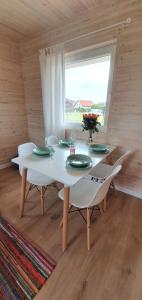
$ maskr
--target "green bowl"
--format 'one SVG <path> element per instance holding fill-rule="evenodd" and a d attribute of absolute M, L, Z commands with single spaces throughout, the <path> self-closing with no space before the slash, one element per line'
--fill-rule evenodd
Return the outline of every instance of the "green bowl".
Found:
<path fill-rule="evenodd" d="M 91 163 L 92 165 L 92 161 L 90 157 L 86 155 L 82 154 L 73 154 L 67 157 L 67 162 L 66 160 L 67 164 L 68 164 L 73 167 L 76 168 L 83 168 L 88 167 Z"/>
<path fill-rule="evenodd" d="M 37 147 L 33 149 L 33 153 L 40 156 L 46 156 L 47 154 L 47 156 L 52 154 L 53 150 L 52 148 L 44 147 Z"/>
<path fill-rule="evenodd" d="M 61 139 L 60 141 L 59 139 L 59 144 L 60 146 L 69 147 L 70 145 L 74 145 L 74 141 L 71 139 Z"/>
<path fill-rule="evenodd" d="M 108 145 L 102 144 L 91 144 L 90 146 L 90 150 L 92 150 L 94 152 L 105 153 L 109 151 L 108 147 L 106 146 Z"/>

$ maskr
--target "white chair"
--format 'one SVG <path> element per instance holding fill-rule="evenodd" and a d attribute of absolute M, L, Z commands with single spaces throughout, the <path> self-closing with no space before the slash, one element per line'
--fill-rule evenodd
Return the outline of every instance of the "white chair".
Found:
<path fill-rule="evenodd" d="M 45 137 L 45 144 L 46 146 L 50 146 L 57 145 L 59 140 L 58 140 L 57 136 L 47 136 L 49 137 Z"/>
<path fill-rule="evenodd" d="M 27 181 L 29 184 L 28 191 L 27 189 L 26 199 L 27 197 L 29 192 L 32 188 L 36 187 L 37 189 L 40 193 L 41 203 L 41 207 L 42 215 L 44 215 L 44 194 L 47 186 L 54 184 L 54 180 L 53 180 L 47 176 L 43 175 L 40 173 L 39 172 L 28 169 L 27 174 Z M 34 143 L 29 142 L 29 143 L 22 144 L 18 146 L 18 154 L 20 158 L 31 154 L 33 150 L 36 146 Z M 21 177 L 22 175 L 22 171 L 23 167 L 21 163 L 19 166 L 19 170 Z"/>
<path fill-rule="evenodd" d="M 103 181 L 96 182 L 95 178 L 93 176 L 89 175 L 88 175 L 81 179 L 75 184 L 70 188 L 70 199 L 69 203 L 71 208 L 73 206 L 79 209 L 79 212 L 82 208 L 87 210 L 87 216 L 86 220 L 87 226 L 87 247 L 89 251 L 90 249 L 90 236 L 91 216 L 91 212 L 94 207 L 94 206 L 98 206 L 105 198 L 107 194 L 110 184 L 113 179 L 118 173 L 121 169 L 120 165 L 113 169 L 112 174 L 110 175 Z M 58 194 L 60 198 L 60 199 L 64 200 L 64 190 L 62 189 Z"/>
<path fill-rule="evenodd" d="M 105 178 L 110 175 L 115 167 L 119 165 L 123 166 L 124 161 L 125 162 L 132 152 L 129 150 L 121 156 L 114 164 L 115 165 L 111 165 L 104 163 L 100 163 L 95 167 L 91 170 L 90 175 L 94 176 L 95 178 L 99 180 L 100 179 Z M 111 185 L 113 188 L 114 189 L 115 189 L 115 185 L 114 180 L 112 180 Z M 104 210 L 106 210 L 107 204 L 105 199 L 104 204 Z"/>
<path fill-rule="evenodd" d="M 91 170 L 90 174 L 95 177 L 99 179 L 102 178 L 104 178 L 110 175 L 115 167 L 119 165 L 123 165 L 124 161 L 126 161 L 128 157 L 129 157 L 132 152 L 130 150 L 128 151 L 119 158 L 114 164 L 115 165 L 111 165 L 104 163 L 100 163 Z"/>

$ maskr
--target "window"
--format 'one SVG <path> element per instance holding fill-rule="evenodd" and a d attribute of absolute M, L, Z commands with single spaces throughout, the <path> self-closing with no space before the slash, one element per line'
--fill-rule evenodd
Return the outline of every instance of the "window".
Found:
<path fill-rule="evenodd" d="M 75 127 L 81 123 L 83 113 L 94 113 L 99 115 L 99 120 L 104 130 L 106 129 L 108 112 L 110 99 L 112 75 L 113 70 L 115 46 L 107 47 L 85 50 L 79 52 L 75 52 L 71 54 L 66 56 L 65 82 L 65 118 L 66 126 L 71 127 Z"/>

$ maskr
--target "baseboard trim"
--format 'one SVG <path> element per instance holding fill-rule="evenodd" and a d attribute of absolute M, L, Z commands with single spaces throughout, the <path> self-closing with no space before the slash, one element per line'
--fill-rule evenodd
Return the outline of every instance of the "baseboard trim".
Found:
<path fill-rule="evenodd" d="M 10 162 L 4 164 L 0 164 L 0 170 L 4 169 L 11 166 L 13 164 Z"/>
<path fill-rule="evenodd" d="M 129 195 L 133 196 L 137 198 L 142 199 L 142 193 L 139 193 L 128 189 L 120 186 L 116 186 L 116 190 L 120 191 Z"/>

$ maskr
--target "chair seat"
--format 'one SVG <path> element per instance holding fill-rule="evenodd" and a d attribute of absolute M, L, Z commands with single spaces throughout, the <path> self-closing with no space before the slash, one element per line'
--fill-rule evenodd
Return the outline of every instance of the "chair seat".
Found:
<path fill-rule="evenodd" d="M 114 167 L 114 166 L 103 163 L 99 163 L 98 165 L 93 168 L 89 174 L 90 174 L 95 177 L 99 178 L 103 178 L 108 177 L 111 173 Z"/>
<path fill-rule="evenodd" d="M 89 205 L 95 197 L 99 187 L 101 183 L 98 183 L 91 180 L 90 179 L 91 176 L 86 176 L 86 178 L 83 178 L 81 179 L 75 184 L 70 188 L 70 204 L 76 207 L 81 208 L 85 208 L 90 206 L 92 205 Z M 62 189 L 58 194 L 59 198 L 63 200 L 64 200 L 64 189 Z M 97 206 L 97 203 L 96 204 Z"/>
<path fill-rule="evenodd" d="M 106 210 L 106 197 L 110 184 L 114 177 L 118 174 L 121 169 L 121 165 L 119 165 L 114 168 L 113 168 L 112 172 L 109 176 L 104 179 L 104 178 L 97 179 L 93 176 L 89 174 L 85 176 L 70 188 L 70 194 L 66 196 L 69 197 L 68 201 L 69 200 L 71 207 L 72 205 L 75 207 L 81 209 L 83 208 L 86 209 L 86 213 L 87 235 L 87 247 L 90 251 L 91 243 L 90 229 L 91 225 L 91 215 L 90 208 L 100 204 L 104 199 L 104 210 Z M 67 231 L 67 219 L 66 217 L 70 206 L 68 207 L 67 203 L 64 202 L 64 206 L 63 227 L 63 233 L 65 234 Z M 64 190 L 62 189 L 58 194 L 61 199 L 64 200 Z M 102 208 L 99 209 L 102 211 Z"/>
<path fill-rule="evenodd" d="M 49 185 L 53 183 L 55 181 L 53 180 L 47 176 L 43 175 L 40 173 L 39 172 L 28 169 L 27 176 L 27 181 L 30 183 L 34 185 L 43 186 Z"/>

